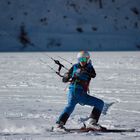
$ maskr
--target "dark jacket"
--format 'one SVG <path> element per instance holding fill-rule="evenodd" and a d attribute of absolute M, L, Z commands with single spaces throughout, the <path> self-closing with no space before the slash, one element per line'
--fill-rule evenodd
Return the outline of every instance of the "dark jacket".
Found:
<path fill-rule="evenodd" d="M 62 81 L 65 82 L 70 82 L 72 84 L 80 85 L 85 89 L 83 90 L 88 90 L 88 88 L 91 78 L 95 78 L 96 77 L 96 73 L 91 63 L 89 63 L 82 67 L 80 64 L 81 63 L 76 63 L 78 64 L 74 64 L 67 73 L 65 73 L 63 78 Z"/>

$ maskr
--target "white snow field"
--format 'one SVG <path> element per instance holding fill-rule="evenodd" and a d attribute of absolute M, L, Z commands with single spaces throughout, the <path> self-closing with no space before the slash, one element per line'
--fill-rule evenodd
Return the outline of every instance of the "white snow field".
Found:
<path fill-rule="evenodd" d="M 55 132 L 48 132 L 45 130 L 50 128 L 54 125 L 57 118 L 66 104 L 66 90 L 67 84 L 61 83 L 61 78 L 50 69 L 47 64 L 57 70 L 57 66 L 47 55 L 60 60 L 66 67 L 70 68 L 72 66 L 57 56 L 61 56 L 71 62 L 76 62 L 76 52 L 60 52 L 44 53 L 37 52 L 39 53 L 0 53 L 0 140 L 70 140 L 74 139 L 85 140 L 140 140 L 140 132 L 128 133 L 95 133 L 91 132 L 87 133 L 77 133 L 67 134 Z M 140 131 L 140 52 L 90 52 L 97 75 L 96 79 L 93 79 L 90 85 L 90 94 L 103 99 L 105 103 L 105 110 L 101 116 L 99 123 L 109 128 L 134 128 L 138 131 Z M 75 110 L 67 122 L 66 127 L 71 128 L 77 128 L 82 126 L 82 122 L 87 118 L 92 108 L 87 106 L 83 106 L 77 105 Z M 109 104 L 113 104 L 108 108 L 106 108 Z M 67 72 L 64 69 L 62 73 Z"/>

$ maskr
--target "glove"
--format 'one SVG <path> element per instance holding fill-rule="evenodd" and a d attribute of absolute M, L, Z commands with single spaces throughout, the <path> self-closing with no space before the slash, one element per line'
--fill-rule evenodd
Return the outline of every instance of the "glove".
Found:
<path fill-rule="evenodd" d="M 65 83 L 69 81 L 70 77 L 68 73 L 65 73 L 62 79 L 62 83 L 63 82 Z"/>

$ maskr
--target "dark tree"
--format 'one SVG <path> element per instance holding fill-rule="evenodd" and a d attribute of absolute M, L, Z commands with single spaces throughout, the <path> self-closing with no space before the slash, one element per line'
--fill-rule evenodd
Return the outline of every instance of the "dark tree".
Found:
<path fill-rule="evenodd" d="M 32 44 L 25 29 L 25 25 L 23 23 L 20 27 L 20 31 L 19 38 L 20 43 L 22 44 L 24 48 L 28 46 L 26 45 L 29 45 L 34 46 L 33 42 Z"/>
<path fill-rule="evenodd" d="M 102 0 L 99 0 L 99 7 L 102 8 L 103 8 Z"/>

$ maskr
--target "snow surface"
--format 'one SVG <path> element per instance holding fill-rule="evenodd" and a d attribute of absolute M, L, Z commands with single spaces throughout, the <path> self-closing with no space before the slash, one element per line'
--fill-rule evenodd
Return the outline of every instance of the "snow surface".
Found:
<path fill-rule="evenodd" d="M 54 125 L 56 120 L 66 103 L 66 90 L 67 84 L 61 83 L 61 78 L 56 75 L 47 65 L 48 64 L 52 66 L 55 70 L 57 67 L 53 61 L 46 56 L 47 55 L 57 58 L 60 56 L 72 62 L 76 62 L 76 53 L 60 52 L 47 53 L 43 52 L 44 53 L 0 53 L 0 140 L 5 140 L 66 140 L 76 139 L 83 140 L 102 140 L 140 140 L 140 132 L 128 133 L 107 133 L 85 133 L 79 134 L 75 133 L 71 134 L 64 134 L 53 132 L 48 132 L 45 130 L 50 128 Z M 112 104 L 109 108 L 105 108 L 100 120 L 100 124 L 109 128 L 136 128 L 137 131 L 140 131 L 140 53 L 138 52 L 91 52 L 93 64 L 97 73 L 97 77 L 90 83 L 90 94 L 105 100 L 105 107 L 106 107 Z M 67 122 L 66 127 L 75 128 L 82 126 L 82 122 L 87 118 L 92 108 L 87 106 L 83 106 L 77 105 L 75 110 Z M 70 64 L 62 60 L 61 60 L 69 69 Z"/>
<path fill-rule="evenodd" d="M 0 0 L 0 51 L 41 51 L 45 50 L 50 51 L 71 51 L 88 50 L 92 51 L 99 50 L 97 51 L 108 50 L 140 50 L 140 0 L 13 0 Z M 102 1 L 102 9 L 99 5 L 99 1 Z M 21 31 L 24 25 L 24 33 Z M 30 45 L 31 42 L 35 45 Z"/>

